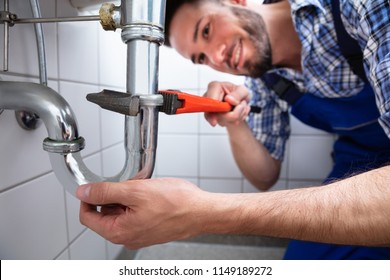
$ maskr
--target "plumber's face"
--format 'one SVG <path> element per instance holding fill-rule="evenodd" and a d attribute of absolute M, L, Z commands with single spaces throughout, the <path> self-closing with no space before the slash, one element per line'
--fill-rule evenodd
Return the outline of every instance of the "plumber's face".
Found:
<path fill-rule="evenodd" d="M 172 46 L 184 57 L 190 59 L 197 64 L 204 64 L 209 66 L 216 70 L 232 74 L 258 77 L 271 68 L 271 51 L 268 36 L 266 32 L 264 23 L 260 15 L 250 10 L 245 7 L 231 4 L 222 6 L 212 2 L 206 2 L 196 6 L 185 4 L 178 9 L 172 20 L 170 27 L 170 41 Z"/>

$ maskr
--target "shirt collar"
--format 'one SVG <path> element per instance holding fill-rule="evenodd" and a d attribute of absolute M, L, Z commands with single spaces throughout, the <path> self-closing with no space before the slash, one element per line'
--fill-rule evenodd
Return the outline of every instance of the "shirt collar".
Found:
<path fill-rule="evenodd" d="M 290 0 L 291 9 L 294 11 L 296 11 L 300 9 L 311 5 L 321 9 L 322 12 L 325 12 L 325 10 L 322 4 L 321 4 L 319 0 Z"/>

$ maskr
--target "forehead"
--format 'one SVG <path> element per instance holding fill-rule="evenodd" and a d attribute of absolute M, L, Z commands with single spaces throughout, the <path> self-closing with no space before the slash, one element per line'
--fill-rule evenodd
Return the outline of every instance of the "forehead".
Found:
<path fill-rule="evenodd" d="M 216 3 L 204 1 L 198 4 L 194 5 L 186 3 L 181 6 L 176 12 L 171 22 L 169 31 L 170 36 L 170 40 L 172 47 L 178 51 L 182 55 L 187 58 L 189 58 L 190 48 L 194 41 L 194 33 L 197 25 L 202 19 L 207 17 L 218 12 L 221 6 L 217 5 Z"/>

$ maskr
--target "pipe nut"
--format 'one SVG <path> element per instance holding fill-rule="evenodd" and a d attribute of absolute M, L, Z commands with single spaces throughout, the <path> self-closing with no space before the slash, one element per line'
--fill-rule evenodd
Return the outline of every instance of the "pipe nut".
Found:
<path fill-rule="evenodd" d="M 59 141 L 48 138 L 45 138 L 43 142 L 43 149 L 48 152 L 53 153 L 65 154 L 78 152 L 85 148 L 85 140 L 82 136 L 72 141 Z"/>

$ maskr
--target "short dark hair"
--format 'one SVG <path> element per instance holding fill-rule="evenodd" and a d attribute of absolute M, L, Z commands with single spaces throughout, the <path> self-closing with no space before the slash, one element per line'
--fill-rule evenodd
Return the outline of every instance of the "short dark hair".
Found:
<path fill-rule="evenodd" d="M 165 25 L 164 29 L 165 35 L 165 41 L 164 45 L 171 47 L 171 45 L 169 39 L 170 33 L 169 35 L 169 30 L 172 19 L 174 16 L 176 12 L 182 5 L 187 4 L 194 5 L 194 6 L 198 5 L 203 2 L 213 2 L 220 3 L 224 0 L 166 0 L 166 4 Z"/>

